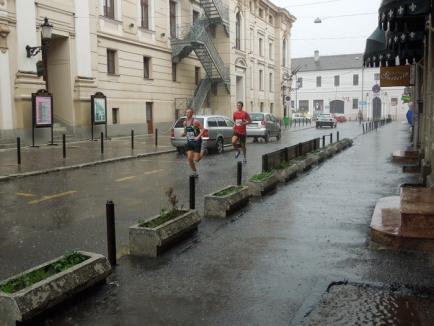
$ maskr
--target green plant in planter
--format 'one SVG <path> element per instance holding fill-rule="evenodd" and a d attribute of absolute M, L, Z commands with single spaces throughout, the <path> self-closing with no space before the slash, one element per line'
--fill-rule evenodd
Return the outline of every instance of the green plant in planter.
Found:
<path fill-rule="evenodd" d="M 5 283 L 0 285 L 0 291 L 7 293 L 14 293 L 20 290 L 30 286 L 51 276 L 66 270 L 88 259 L 89 257 L 83 255 L 76 251 L 66 252 L 63 257 L 53 263 L 28 273 L 24 274 L 12 279 Z"/>
<path fill-rule="evenodd" d="M 249 180 L 255 182 L 261 182 L 267 179 L 273 175 L 273 172 L 271 171 L 267 171 L 255 175 L 250 178 Z"/>
<path fill-rule="evenodd" d="M 149 221 L 145 222 L 141 219 L 139 221 L 140 227 L 154 228 L 181 215 L 185 213 L 183 210 L 183 205 L 179 209 L 177 206 L 179 200 L 178 199 L 171 186 L 165 193 L 167 197 L 169 202 L 170 208 L 162 208 L 158 217 Z"/>
<path fill-rule="evenodd" d="M 220 197 L 224 197 L 231 194 L 235 193 L 239 191 L 244 187 L 242 186 L 232 186 L 213 194 L 215 196 Z"/>
<path fill-rule="evenodd" d="M 282 161 L 274 168 L 277 170 L 281 170 L 285 169 L 290 166 L 290 162 L 286 161 Z"/>

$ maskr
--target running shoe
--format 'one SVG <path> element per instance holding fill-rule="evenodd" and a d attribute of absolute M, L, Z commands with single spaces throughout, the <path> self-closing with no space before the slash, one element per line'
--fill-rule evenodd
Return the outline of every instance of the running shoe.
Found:
<path fill-rule="evenodd" d="M 196 178 L 200 177 L 198 176 L 200 175 L 196 172 L 193 172 L 192 176 Z"/>
<path fill-rule="evenodd" d="M 236 159 L 240 156 L 241 152 L 238 150 L 235 155 L 235 159 Z"/>
<path fill-rule="evenodd" d="M 244 164 L 247 164 L 247 160 L 245 158 L 243 161 Z"/>

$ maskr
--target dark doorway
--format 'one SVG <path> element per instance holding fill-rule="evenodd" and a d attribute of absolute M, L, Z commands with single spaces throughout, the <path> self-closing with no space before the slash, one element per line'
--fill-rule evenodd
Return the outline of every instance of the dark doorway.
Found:
<path fill-rule="evenodd" d="M 372 102 L 373 112 L 373 120 L 379 120 L 381 119 L 382 103 L 381 99 L 379 97 L 375 97 Z"/>
<path fill-rule="evenodd" d="M 344 114 L 344 101 L 340 100 L 334 100 L 330 102 L 330 113 L 335 113 Z"/>
<path fill-rule="evenodd" d="M 151 102 L 147 102 L 146 105 L 146 120 L 148 132 L 148 134 L 153 134 L 153 103 Z"/>

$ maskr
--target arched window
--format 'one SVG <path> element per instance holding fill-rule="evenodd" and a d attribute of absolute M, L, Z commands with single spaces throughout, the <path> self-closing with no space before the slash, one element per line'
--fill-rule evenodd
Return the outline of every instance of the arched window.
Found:
<path fill-rule="evenodd" d="M 239 12 L 236 15 L 236 37 L 235 48 L 239 50 L 241 50 L 241 16 Z"/>
<path fill-rule="evenodd" d="M 286 67 L 286 55 L 287 51 L 286 49 L 287 45 L 286 43 L 286 39 L 283 39 L 282 52 L 282 66 L 285 67 Z"/>

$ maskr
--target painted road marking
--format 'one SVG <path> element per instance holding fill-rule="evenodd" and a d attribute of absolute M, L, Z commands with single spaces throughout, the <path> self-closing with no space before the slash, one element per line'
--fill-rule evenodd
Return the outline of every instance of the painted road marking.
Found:
<path fill-rule="evenodd" d="M 24 197 L 35 197 L 36 195 L 29 193 L 21 192 L 17 192 L 16 195 Z"/>
<path fill-rule="evenodd" d="M 121 182 L 130 180 L 136 178 L 136 176 L 129 176 L 121 178 L 115 180 L 115 182 Z"/>
<path fill-rule="evenodd" d="M 144 172 L 144 175 L 149 175 L 161 172 L 162 171 L 164 171 L 164 169 L 157 169 L 159 170 L 155 170 Z"/>
<path fill-rule="evenodd" d="M 43 196 L 39 199 L 30 201 L 28 204 L 37 204 L 41 202 L 49 200 L 64 197 L 78 192 L 74 190 L 71 191 L 69 191 L 61 193 L 50 195 Z"/>

